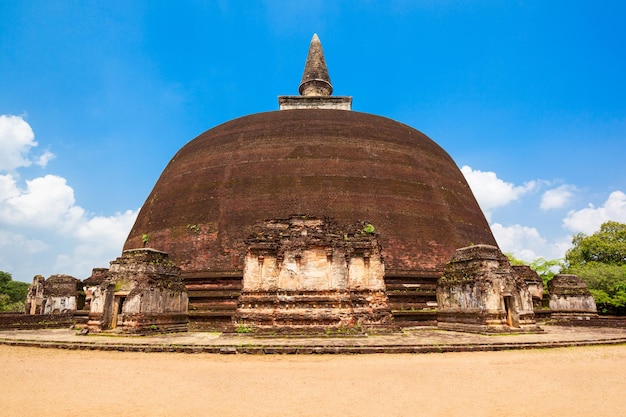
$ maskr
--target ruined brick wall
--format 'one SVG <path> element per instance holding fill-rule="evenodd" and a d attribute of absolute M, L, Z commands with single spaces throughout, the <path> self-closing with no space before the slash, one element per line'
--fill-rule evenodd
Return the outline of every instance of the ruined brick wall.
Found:
<path fill-rule="evenodd" d="M 96 299 L 96 304 L 100 301 L 101 303 L 101 299 L 99 295 L 93 295 L 101 291 L 100 285 L 104 282 L 107 277 L 108 273 L 108 268 L 93 268 L 91 276 L 83 280 L 83 288 L 85 295 L 85 304 L 83 308 L 84 310 L 89 311 L 91 310 L 91 305 L 93 300 Z M 94 311 L 102 312 L 103 306 L 99 305 L 96 305 Z"/>
<path fill-rule="evenodd" d="M 375 235 L 373 226 L 366 222 L 348 226 L 340 226 L 332 220 L 295 216 L 289 219 L 274 220 L 255 226 L 253 235 L 248 239 L 249 249 L 245 262 L 242 293 L 239 299 L 236 320 L 241 324 L 299 329 L 318 327 L 331 327 L 363 325 L 390 325 L 392 319 L 385 290 L 384 275 L 384 266 L 379 245 Z"/>
<path fill-rule="evenodd" d="M 71 313 L 55 314 L 50 315 L 36 314 L 4 313 L 0 313 L 0 330 L 27 330 L 49 328 L 69 328 L 75 321 L 74 317 Z"/>
<path fill-rule="evenodd" d="M 533 305 L 536 307 L 540 307 L 542 302 L 544 291 L 544 287 L 543 282 L 541 278 L 536 271 L 532 270 L 529 265 L 513 265 L 512 267 L 515 273 L 525 281 L 533 300 Z"/>
<path fill-rule="evenodd" d="M 360 289 L 384 290 L 384 268 L 378 243 L 373 234 L 364 231 L 365 223 L 342 229 L 330 220 L 293 217 L 288 220 L 266 222 L 263 228 L 257 228 L 252 238 L 248 240 L 249 250 L 246 256 L 244 274 L 244 291 L 266 290 L 317 291 Z"/>
<path fill-rule="evenodd" d="M 39 314 L 43 314 L 44 284 L 45 278 L 40 275 L 36 275 L 33 279 L 33 281 L 28 290 L 25 306 L 25 312 L 32 315 Z"/>

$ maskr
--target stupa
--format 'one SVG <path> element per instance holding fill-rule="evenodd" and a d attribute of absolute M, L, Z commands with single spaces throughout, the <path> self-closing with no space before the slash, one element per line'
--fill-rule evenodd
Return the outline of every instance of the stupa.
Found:
<path fill-rule="evenodd" d="M 218 329 L 232 326 L 241 290 L 249 239 L 258 224 L 276 219 L 288 219 L 298 216 L 330 219 L 343 225 L 366 221 L 374 227 L 384 263 L 384 281 L 392 314 L 399 325 L 429 324 L 436 320 L 436 282 L 457 248 L 475 244 L 497 245 L 486 220 L 463 175 L 448 153 L 419 130 L 385 117 L 352 111 L 352 97 L 331 96 L 333 90 L 319 37 L 313 35 L 298 96 L 279 96 L 280 110 L 249 115 L 230 121 L 206 131 L 182 147 L 170 161 L 144 203 L 124 246 L 125 251 L 146 246 L 169 254 L 169 259 L 179 266 L 189 295 L 189 316 L 191 329 Z"/>

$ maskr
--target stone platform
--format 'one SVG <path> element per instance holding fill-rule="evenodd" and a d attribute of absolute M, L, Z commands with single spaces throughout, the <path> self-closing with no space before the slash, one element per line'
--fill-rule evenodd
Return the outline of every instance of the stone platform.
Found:
<path fill-rule="evenodd" d="M 495 335 L 472 334 L 428 328 L 415 328 L 391 335 L 360 336 L 340 335 L 292 338 L 278 337 L 257 337 L 247 334 L 235 334 L 196 332 L 143 336 L 78 335 L 75 330 L 59 329 L 23 330 L 0 331 L 0 343 L 5 345 L 82 350 L 200 353 L 243 354 L 311 354 L 422 353 L 476 351 L 489 351 L 618 344 L 626 344 L 626 328 L 604 328 L 549 326 L 543 325 L 544 332 L 539 334 Z"/>

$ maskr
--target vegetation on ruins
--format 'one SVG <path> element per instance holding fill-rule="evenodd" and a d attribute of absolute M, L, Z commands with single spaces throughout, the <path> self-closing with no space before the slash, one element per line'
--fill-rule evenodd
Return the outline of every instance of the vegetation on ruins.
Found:
<path fill-rule="evenodd" d="M 373 234 L 375 233 L 375 229 L 374 226 L 370 223 L 366 223 L 364 227 L 363 226 L 363 231 L 368 234 Z"/>
<path fill-rule="evenodd" d="M 244 324 L 238 324 L 235 330 L 236 330 L 236 333 L 241 334 L 251 333 L 253 330 L 251 327 Z"/>
<path fill-rule="evenodd" d="M 542 257 L 540 257 L 528 263 L 522 260 L 515 258 L 512 254 L 508 253 L 506 255 L 512 265 L 528 265 L 531 269 L 537 273 L 542 280 L 545 289 L 547 287 L 547 283 L 556 275 L 558 270 L 563 268 L 565 262 L 561 259 L 553 260 L 548 260 Z"/>
<path fill-rule="evenodd" d="M 574 236 L 572 240 L 573 247 L 566 252 L 565 264 L 561 272 L 577 275 L 585 281 L 595 299 L 599 314 L 626 315 L 626 224 L 613 221 L 609 221 L 601 225 L 600 229 L 591 235 L 580 233 Z"/>
<path fill-rule="evenodd" d="M 0 271 L 0 311 L 5 312 L 20 312 L 24 310 L 25 301 L 29 286 L 29 284 L 22 282 L 12 280 L 12 276 L 9 272 Z"/>
<path fill-rule="evenodd" d="M 201 229 L 200 228 L 197 224 L 187 224 L 186 228 L 190 231 L 196 234 L 200 233 Z"/>

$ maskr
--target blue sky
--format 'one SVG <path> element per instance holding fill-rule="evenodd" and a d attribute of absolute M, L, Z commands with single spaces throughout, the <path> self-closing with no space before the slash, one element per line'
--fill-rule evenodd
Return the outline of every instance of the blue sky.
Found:
<path fill-rule="evenodd" d="M 138 211 L 168 161 L 180 147 L 204 131 L 233 118 L 259 112 L 277 110 L 277 96 L 296 94 L 312 33 L 320 35 L 336 95 L 353 95 L 353 110 L 390 117 L 422 131 L 446 149 L 466 175 L 502 249 L 528 261 L 540 256 L 552 259 L 563 256 L 575 232 L 593 233 L 606 219 L 626 222 L 626 24 L 626 3 L 619 1 L 214 1 L 5 1 L 0 2 L 0 268 L 19 280 L 30 281 L 35 274 L 67 273 L 83 279 L 118 256 Z"/>

